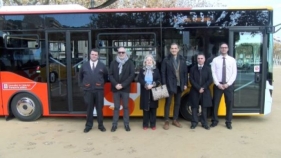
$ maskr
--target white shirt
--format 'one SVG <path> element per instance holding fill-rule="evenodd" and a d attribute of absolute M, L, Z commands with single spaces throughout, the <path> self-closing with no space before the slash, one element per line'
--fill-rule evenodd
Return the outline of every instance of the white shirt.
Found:
<path fill-rule="evenodd" d="M 226 72 L 226 81 L 229 86 L 233 84 L 236 79 L 237 73 L 237 69 L 236 60 L 232 57 L 228 55 L 225 56 Z M 220 56 L 214 58 L 211 65 L 212 74 L 214 82 L 215 85 L 219 85 L 222 80 L 222 75 L 223 61 L 223 57 L 222 55 L 218 55 Z"/>
<path fill-rule="evenodd" d="M 90 61 L 90 65 L 92 70 L 93 70 L 93 62 L 95 67 L 96 67 L 98 61 L 97 59 L 94 63 L 91 59 Z"/>

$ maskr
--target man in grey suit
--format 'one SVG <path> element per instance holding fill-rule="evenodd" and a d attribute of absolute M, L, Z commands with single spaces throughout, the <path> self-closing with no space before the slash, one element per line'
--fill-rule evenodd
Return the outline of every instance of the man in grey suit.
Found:
<path fill-rule="evenodd" d="M 123 118 L 124 124 L 125 129 L 127 132 L 131 130 L 129 126 L 129 111 L 128 106 L 130 87 L 135 75 L 135 69 L 133 62 L 128 57 L 126 51 L 124 47 L 120 47 L 118 50 L 118 53 L 115 60 L 112 61 L 110 65 L 109 76 L 109 77 L 111 84 L 111 89 L 113 93 L 114 101 L 114 113 L 112 127 L 111 131 L 114 132 L 116 131 L 118 122 L 120 109 L 120 105 L 121 101 L 123 106 L 124 114 Z"/>
<path fill-rule="evenodd" d="M 87 119 L 85 127 L 84 132 L 85 133 L 89 132 L 92 129 L 93 125 L 93 114 L 94 104 L 96 107 L 97 113 L 98 129 L 103 132 L 107 131 L 103 125 L 103 116 L 104 96 L 104 85 L 108 78 L 108 72 L 106 67 L 102 62 L 98 60 L 99 52 L 97 49 L 92 49 L 90 55 L 90 60 L 86 62 L 84 62 L 80 70 L 79 75 L 79 83 L 82 88 L 83 88 L 84 92 L 84 100 L 87 107 Z"/>

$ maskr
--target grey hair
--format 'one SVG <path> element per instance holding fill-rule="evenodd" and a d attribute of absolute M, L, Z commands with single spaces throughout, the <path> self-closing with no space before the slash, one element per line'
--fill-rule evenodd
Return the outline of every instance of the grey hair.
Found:
<path fill-rule="evenodd" d="M 144 57 L 143 66 L 144 69 L 146 66 L 146 61 L 149 56 L 152 60 L 153 64 L 153 68 L 154 70 L 156 66 L 156 62 L 153 56 L 154 55 L 148 54 Z"/>

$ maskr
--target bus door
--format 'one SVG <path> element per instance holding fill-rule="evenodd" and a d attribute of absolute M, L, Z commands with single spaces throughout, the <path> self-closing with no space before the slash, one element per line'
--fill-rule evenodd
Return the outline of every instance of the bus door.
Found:
<path fill-rule="evenodd" d="M 266 64 L 267 54 L 267 35 L 260 28 L 252 27 L 254 28 L 246 27 L 242 27 L 233 29 L 235 28 L 229 30 L 229 54 L 235 58 L 237 63 L 237 77 L 234 86 L 234 96 L 233 115 L 254 114 L 262 114 L 264 109 L 263 109 L 265 89 L 266 72 L 267 62 Z"/>
<path fill-rule="evenodd" d="M 48 82 L 49 88 L 49 92 L 50 112 L 55 113 L 57 112 L 62 113 L 77 112 L 86 111 L 86 107 L 82 105 L 84 105 L 83 93 L 80 88 L 78 78 L 79 68 L 83 62 L 87 60 L 88 54 L 91 48 L 90 43 L 90 31 L 65 31 L 47 31 L 46 33 L 47 59 L 49 59 L 47 63 L 47 72 L 49 75 Z"/>

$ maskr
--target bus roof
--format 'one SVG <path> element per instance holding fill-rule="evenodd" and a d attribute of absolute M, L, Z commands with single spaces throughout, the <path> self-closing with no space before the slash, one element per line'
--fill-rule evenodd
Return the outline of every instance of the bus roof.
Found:
<path fill-rule="evenodd" d="M 0 9 L 0 15 L 6 14 L 6 15 L 27 14 L 44 14 L 65 13 L 84 13 L 113 12 L 143 12 L 164 11 L 177 11 L 198 10 L 229 10 L 227 9 L 239 10 L 243 9 L 244 10 L 255 9 L 259 9 L 272 10 L 272 7 L 265 7 L 267 6 L 261 7 L 221 7 L 217 8 L 213 7 L 195 8 L 190 7 L 180 8 L 137 8 L 117 9 L 89 9 L 82 6 L 78 4 L 71 4 L 67 5 L 38 5 L 18 6 L 2 6 Z"/>

